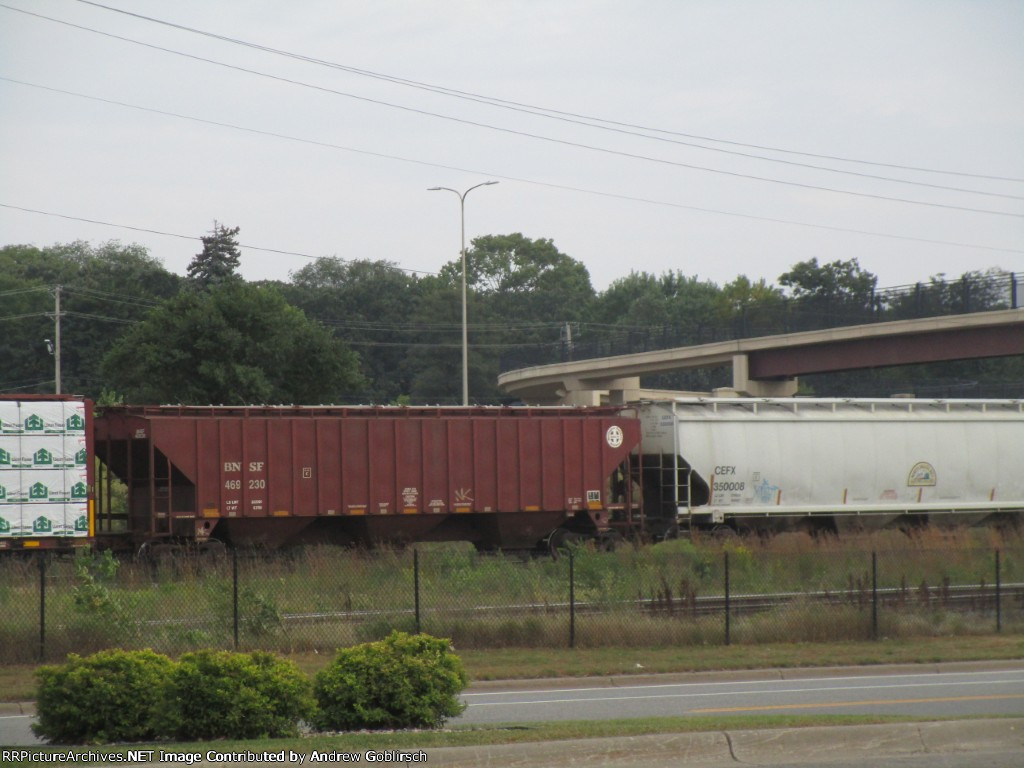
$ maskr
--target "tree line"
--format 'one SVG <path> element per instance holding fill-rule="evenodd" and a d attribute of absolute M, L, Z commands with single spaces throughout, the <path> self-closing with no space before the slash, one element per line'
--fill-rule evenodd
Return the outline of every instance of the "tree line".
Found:
<path fill-rule="evenodd" d="M 437 274 L 414 275 L 387 261 L 318 259 L 290 274 L 288 281 L 245 281 L 239 274 L 238 229 L 216 224 L 182 276 L 169 272 L 141 246 L 81 241 L 44 247 L 11 244 L 0 249 L 0 392 L 35 393 L 53 392 L 56 294 L 60 294 L 61 390 L 107 401 L 196 404 L 281 403 L 369 403 L 454 404 L 460 402 L 462 260 L 449 261 Z M 772 283 L 740 276 L 722 286 L 676 270 L 657 275 L 636 270 L 598 292 L 585 266 L 546 241 L 517 234 L 478 236 L 467 253 L 471 400 L 480 403 L 509 402 L 495 386 L 500 370 L 561 360 L 842 325 L 1018 306 L 1016 276 L 999 270 L 967 273 L 955 279 L 933 276 L 904 288 L 879 290 L 876 277 L 853 260 L 820 263 L 815 259 L 799 262 Z M 808 377 L 800 383 L 807 395 L 872 396 L 908 391 L 935 396 L 1024 396 L 1024 356 Z M 704 391 L 730 382 L 725 369 L 666 374 L 643 381 L 648 386 Z"/>

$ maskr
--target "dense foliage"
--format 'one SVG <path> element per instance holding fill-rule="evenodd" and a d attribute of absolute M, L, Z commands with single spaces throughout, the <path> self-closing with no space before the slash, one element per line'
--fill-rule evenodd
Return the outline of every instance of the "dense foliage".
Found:
<path fill-rule="evenodd" d="M 238 230 L 217 223 L 182 278 L 167 271 L 141 247 L 112 242 L 96 246 L 81 242 L 39 248 L 14 244 L 0 249 L 0 392 L 53 392 L 54 362 L 46 342 L 54 340 L 55 293 L 61 292 L 61 390 L 98 398 L 185 403 L 460 403 L 461 331 L 461 261 L 448 262 L 437 275 L 412 275 L 385 261 L 320 259 L 293 273 L 287 283 L 248 283 L 238 275 Z M 656 275 L 637 270 L 596 292 L 585 266 L 547 241 L 516 234 L 476 237 L 467 256 L 471 399 L 479 403 L 505 402 L 495 382 L 501 369 L 573 359 L 835 326 L 1008 307 L 1014 287 L 1012 275 L 995 270 L 948 279 L 941 274 L 898 289 L 879 289 L 876 278 L 853 260 L 796 262 L 774 285 L 740 276 L 724 286 L 677 271 Z M 908 391 L 925 396 L 1021 396 L 1024 356 L 801 378 L 805 394 L 870 397 Z M 701 390 L 730 384 L 725 369 L 668 374 L 645 379 L 646 386 Z"/>
<path fill-rule="evenodd" d="M 244 403 L 317 403 L 342 401 L 362 387 L 357 358 L 324 328 L 307 320 L 301 311 L 288 304 L 277 290 L 233 280 L 202 292 L 184 291 L 149 313 L 145 319 L 122 335 L 104 358 L 102 371 L 131 401 L 229 404 Z"/>
<path fill-rule="evenodd" d="M 468 679 L 448 640 L 394 632 L 386 639 L 339 650 L 336 660 L 315 677 L 316 700 L 311 682 L 293 662 L 270 653 L 205 650 L 184 654 L 177 662 L 152 651 L 103 650 L 85 658 L 71 653 L 62 665 L 43 666 L 37 670 L 37 720 L 32 731 L 53 744 L 100 744 L 174 739 L 184 741 L 259 739 L 297 736 L 302 725 L 326 729 L 437 727 L 466 708 L 457 698 Z"/>
<path fill-rule="evenodd" d="M 163 686 L 175 665 L 169 657 L 146 650 L 106 650 L 86 657 L 70 654 L 65 664 L 40 667 L 37 671 L 37 723 L 33 724 L 33 732 L 54 743 L 99 744 L 115 742 L 140 742 L 152 740 L 160 734 L 157 717 L 160 711 Z"/>
<path fill-rule="evenodd" d="M 183 655 L 171 672 L 163 688 L 163 732 L 179 740 L 240 739 L 269 738 L 297 735 L 300 721 L 309 721 L 316 706 L 310 694 L 310 682 L 292 662 L 264 652 L 238 653 L 224 651 L 204 650 Z"/>
<path fill-rule="evenodd" d="M 315 722 L 321 730 L 420 728 L 438 727 L 447 719 L 461 713 L 465 707 L 457 697 L 469 682 L 460 660 L 452 651 L 449 641 L 423 634 L 413 635 L 395 631 L 383 640 L 340 649 L 335 659 L 314 678 L 314 691 L 319 708 Z"/>

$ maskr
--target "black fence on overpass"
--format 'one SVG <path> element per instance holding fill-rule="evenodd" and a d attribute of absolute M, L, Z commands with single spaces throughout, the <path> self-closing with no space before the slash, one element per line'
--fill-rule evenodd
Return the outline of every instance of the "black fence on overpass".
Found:
<path fill-rule="evenodd" d="M 666 349 L 840 327 L 1020 308 L 1023 272 L 989 272 L 984 274 L 970 273 L 956 279 L 933 279 L 929 282 L 871 290 L 862 294 L 833 292 L 801 297 L 781 297 L 776 300 L 733 307 L 730 319 L 717 322 L 696 318 L 691 323 L 642 328 L 606 329 L 599 333 L 564 333 L 560 340 L 517 349 L 502 355 L 499 366 L 502 372 L 539 365 L 615 356 Z"/>

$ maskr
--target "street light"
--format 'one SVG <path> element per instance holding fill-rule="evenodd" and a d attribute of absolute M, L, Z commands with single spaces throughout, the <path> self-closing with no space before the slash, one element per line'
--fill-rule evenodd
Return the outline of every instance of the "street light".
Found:
<path fill-rule="evenodd" d="M 429 188 L 428 191 L 449 191 L 457 195 L 460 201 L 461 237 L 462 283 L 462 406 L 468 406 L 469 402 L 468 371 L 468 335 L 467 312 L 467 277 L 465 235 L 465 197 L 474 189 L 484 186 L 493 185 L 500 182 L 492 180 L 475 185 L 460 193 L 457 189 L 445 187 L 437 187 Z"/>

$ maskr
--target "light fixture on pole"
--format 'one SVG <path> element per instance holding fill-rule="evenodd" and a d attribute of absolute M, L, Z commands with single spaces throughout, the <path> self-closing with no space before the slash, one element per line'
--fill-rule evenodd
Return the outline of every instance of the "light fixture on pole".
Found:
<path fill-rule="evenodd" d="M 449 191 L 457 195 L 460 201 L 461 243 L 462 278 L 462 406 L 468 406 L 469 402 L 468 371 L 468 335 L 467 312 L 467 277 L 465 235 L 465 197 L 474 189 L 484 186 L 493 185 L 500 182 L 492 180 L 475 185 L 460 193 L 457 189 L 445 187 L 437 187 L 429 188 L 428 191 Z"/>

